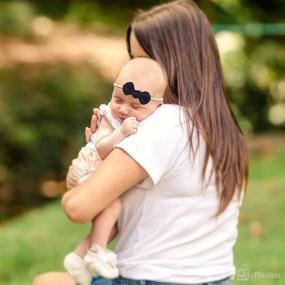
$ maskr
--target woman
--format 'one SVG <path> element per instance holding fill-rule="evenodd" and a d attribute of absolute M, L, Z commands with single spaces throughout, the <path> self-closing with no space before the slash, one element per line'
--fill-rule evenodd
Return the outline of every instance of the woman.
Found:
<path fill-rule="evenodd" d="M 127 40 L 130 57 L 149 57 L 159 62 L 165 70 L 168 81 L 168 88 L 164 98 L 164 104 L 138 128 L 138 132 L 118 144 L 92 177 L 64 195 L 62 202 L 65 212 L 72 221 L 78 223 L 88 222 L 116 198 L 120 196 L 123 203 L 123 209 L 118 225 L 120 236 L 116 249 L 121 277 L 112 281 L 116 284 L 144 284 L 148 279 L 157 283 L 195 284 L 231 284 L 230 278 L 234 275 L 233 255 L 232 249 L 237 237 L 237 226 L 240 203 L 246 186 L 248 166 L 246 148 L 243 136 L 227 101 L 219 56 L 212 30 L 205 15 L 193 2 L 182 0 L 157 6 L 136 16 L 127 32 Z M 64 273 L 49 273 L 36 278 L 33 285 L 75 285 Z M 108 281 L 99 278 L 93 281 L 93 285 Z"/>

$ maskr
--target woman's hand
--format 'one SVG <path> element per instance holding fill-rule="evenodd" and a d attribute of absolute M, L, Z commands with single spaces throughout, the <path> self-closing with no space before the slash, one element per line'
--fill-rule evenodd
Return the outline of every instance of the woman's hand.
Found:
<path fill-rule="evenodd" d="M 93 114 L 90 122 L 90 127 L 86 127 L 85 130 L 85 134 L 86 142 L 88 143 L 90 140 L 92 135 L 96 132 L 97 128 L 97 124 L 98 118 L 99 109 L 98 108 L 94 108 L 93 110 Z"/>

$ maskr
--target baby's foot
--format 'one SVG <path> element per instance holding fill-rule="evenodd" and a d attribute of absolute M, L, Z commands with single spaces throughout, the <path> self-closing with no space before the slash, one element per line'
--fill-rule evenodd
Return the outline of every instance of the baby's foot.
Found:
<path fill-rule="evenodd" d="M 119 275 L 119 271 L 117 267 L 116 266 L 116 257 L 115 253 L 112 252 L 104 249 L 97 244 L 94 243 L 90 250 L 89 249 L 86 255 L 85 254 L 84 260 L 90 272 L 93 276 L 97 273 L 102 276 L 108 279 L 112 279 L 118 277 Z"/>
<path fill-rule="evenodd" d="M 92 278 L 91 274 L 90 273 L 87 268 L 85 263 L 81 257 L 74 253 L 70 253 L 65 257 L 64 262 L 64 266 L 66 270 L 69 274 L 76 282 L 77 284 L 82 285 L 90 285 Z"/>
<path fill-rule="evenodd" d="M 111 261 L 112 259 L 112 261 L 116 266 L 117 264 L 117 255 L 112 251 L 108 249 L 106 249 L 106 252 L 110 259 Z"/>

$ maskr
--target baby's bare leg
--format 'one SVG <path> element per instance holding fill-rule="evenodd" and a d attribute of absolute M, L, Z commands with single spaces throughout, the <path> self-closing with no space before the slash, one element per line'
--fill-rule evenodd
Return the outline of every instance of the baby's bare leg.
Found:
<path fill-rule="evenodd" d="M 84 257 L 87 252 L 87 251 L 91 246 L 92 245 L 91 238 L 91 234 L 93 232 L 94 228 L 94 222 L 96 221 L 96 217 L 92 222 L 92 224 L 91 233 L 88 234 L 76 247 L 74 251 L 74 253 L 75 253 L 82 258 Z M 117 234 L 117 230 L 115 224 L 112 229 L 108 238 L 107 244 L 114 239 L 114 238 Z"/>
<path fill-rule="evenodd" d="M 114 235 L 114 227 L 116 223 L 120 213 L 121 209 L 121 203 L 120 199 L 117 199 L 114 201 L 97 216 L 94 220 L 91 235 L 91 246 L 94 242 L 95 243 L 99 245 L 103 248 L 106 248 L 109 240 L 112 235 Z"/>
<path fill-rule="evenodd" d="M 115 224 L 110 234 L 108 242 L 109 244 L 112 240 L 113 242 L 113 240 L 117 235 L 118 234 L 117 225 Z"/>
<path fill-rule="evenodd" d="M 74 253 L 75 253 L 82 258 L 84 257 L 88 249 L 90 248 L 91 244 L 90 234 L 88 234 L 76 247 L 74 251 Z"/>

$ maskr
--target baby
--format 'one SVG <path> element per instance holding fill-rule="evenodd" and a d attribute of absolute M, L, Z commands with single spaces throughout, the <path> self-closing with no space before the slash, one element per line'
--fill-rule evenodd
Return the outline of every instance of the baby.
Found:
<path fill-rule="evenodd" d="M 166 90 L 167 82 L 163 71 L 159 64 L 153 60 L 148 58 L 136 58 L 125 64 L 121 69 L 115 81 L 111 100 L 108 105 L 100 105 L 98 117 L 98 127 L 96 132 L 91 138 L 90 142 L 81 149 L 77 158 L 73 160 L 67 175 L 67 188 L 71 189 L 80 183 L 95 171 L 101 161 L 105 159 L 118 143 L 126 137 L 136 132 L 140 122 L 152 114 L 163 102 L 163 96 Z M 110 279 L 118 277 L 119 273 L 116 263 L 116 257 L 115 253 L 107 249 L 107 244 L 109 240 L 116 236 L 117 232 L 116 227 L 116 223 L 121 210 L 121 203 L 119 198 L 112 203 L 93 219 L 91 231 L 88 236 L 83 239 L 73 252 L 67 255 L 64 260 L 64 265 L 67 271 L 79 285 L 89 285 L 93 276 L 98 274 L 106 278 Z"/>

